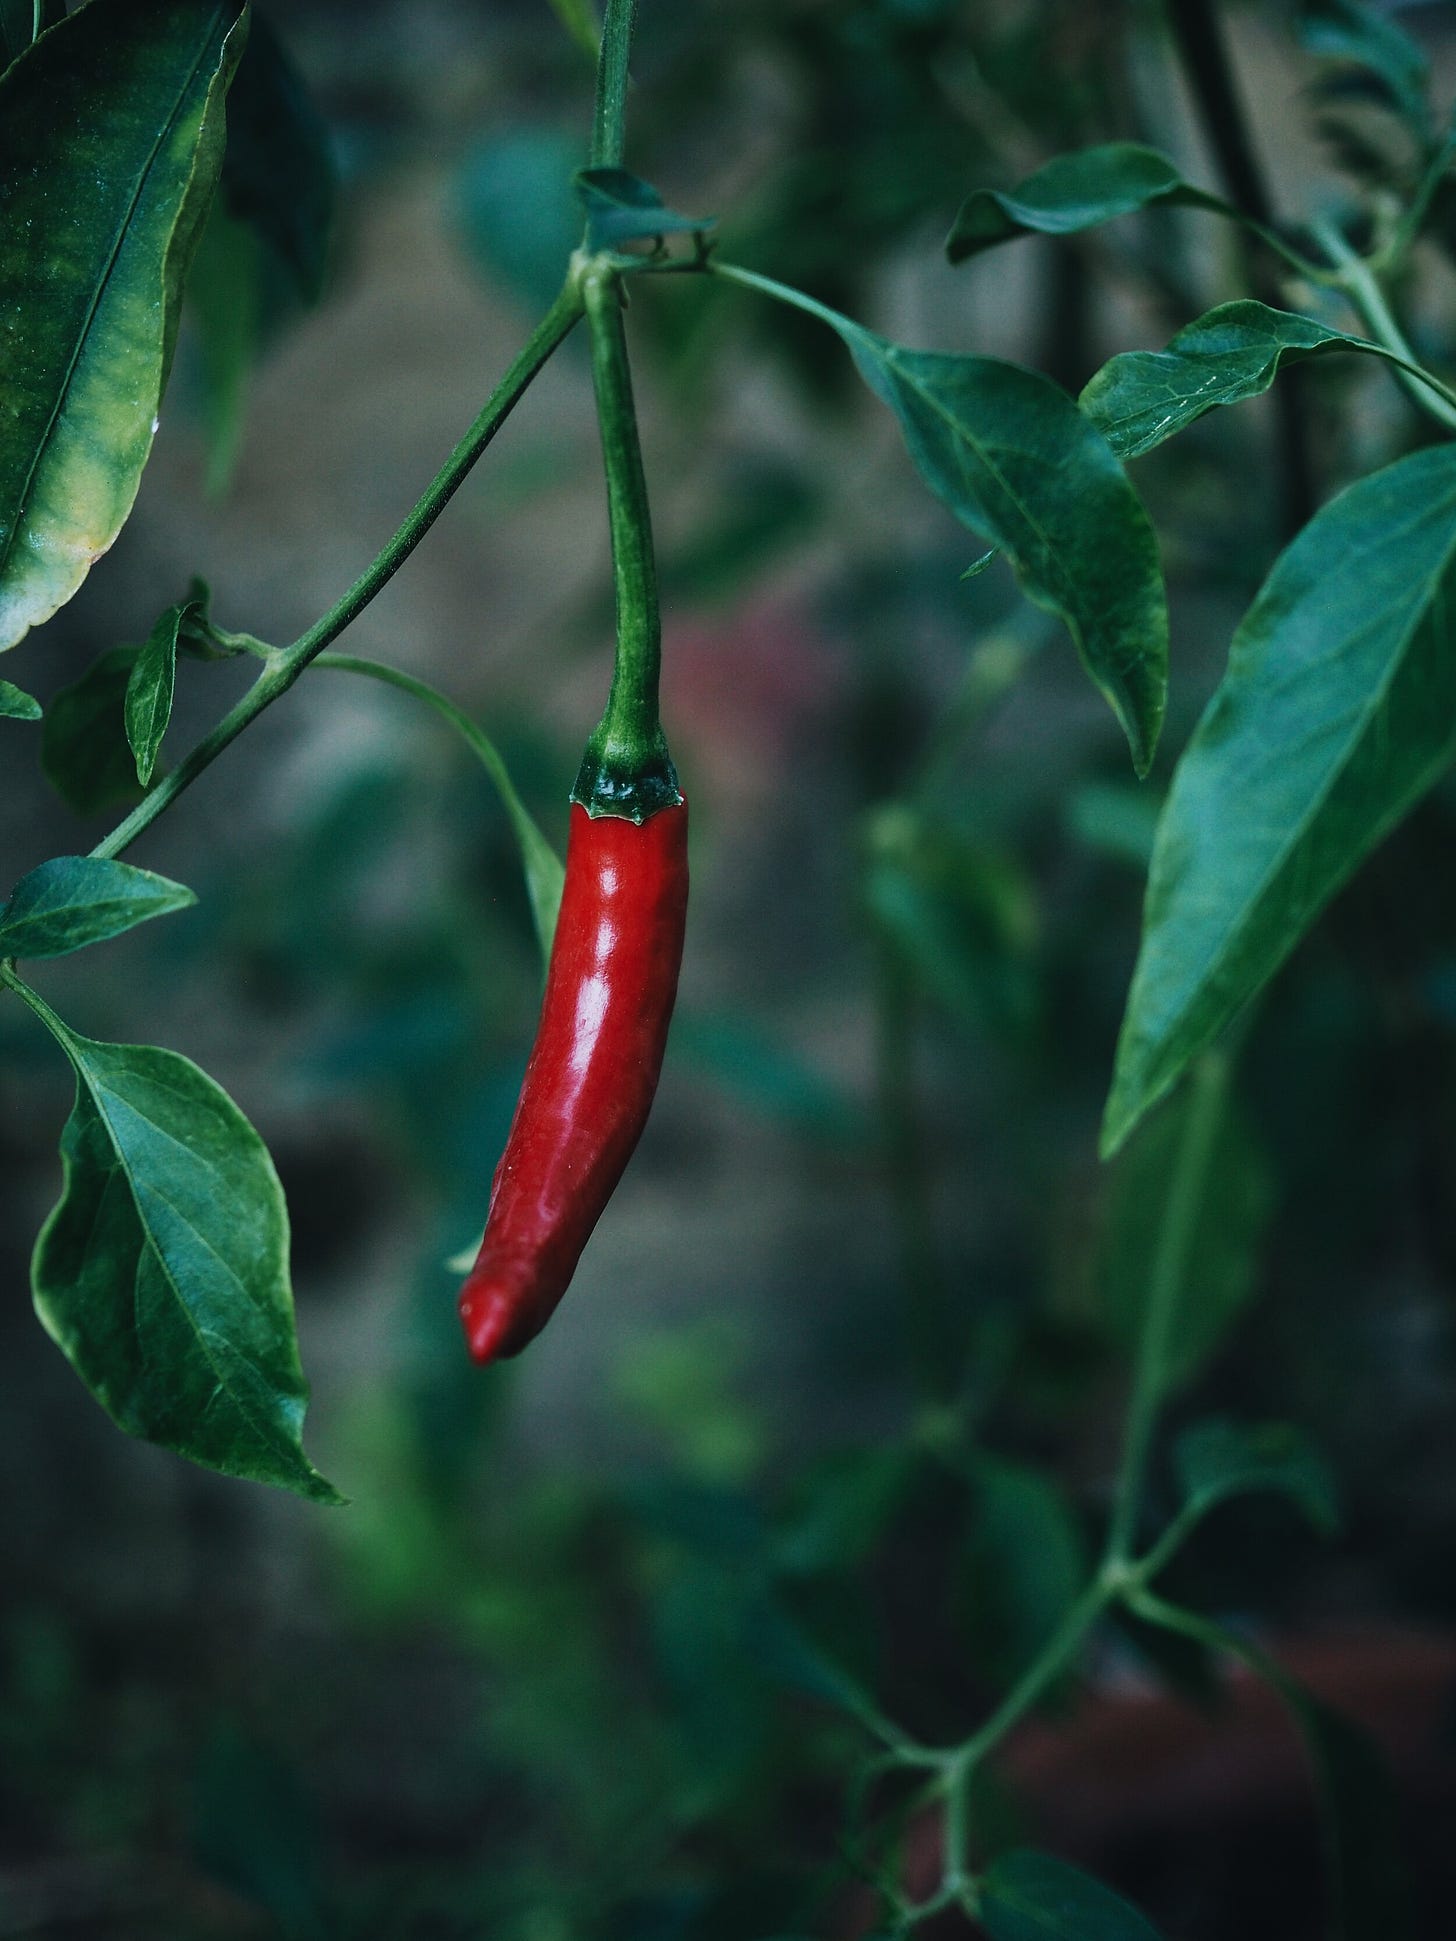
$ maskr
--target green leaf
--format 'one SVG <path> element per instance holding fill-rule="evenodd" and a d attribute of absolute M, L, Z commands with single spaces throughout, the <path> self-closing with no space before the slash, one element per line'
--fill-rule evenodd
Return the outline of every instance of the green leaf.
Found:
<path fill-rule="evenodd" d="M 1265 1157 L 1245 1119 L 1224 1092 L 1212 1134 L 1164 1353 L 1162 1392 L 1166 1394 L 1194 1379 L 1217 1349 L 1255 1289 L 1260 1244 L 1272 1209 L 1272 1186 Z M 1107 1210 L 1099 1251 L 1098 1274 L 1104 1312 L 1114 1334 L 1131 1356 L 1142 1339 L 1173 1183 L 1196 1098 L 1186 1086 L 1139 1130 L 1120 1156 L 1109 1176 Z"/>
<path fill-rule="evenodd" d="M 1201 1517 L 1233 1496 L 1273 1492 L 1287 1497 L 1319 1533 L 1332 1536 L 1339 1527 L 1339 1514 L 1333 1480 L 1323 1459 L 1292 1427 L 1278 1423 L 1251 1429 L 1222 1418 L 1194 1425 L 1178 1437 L 1174 1459 L 1188 1511 Z"/>
<path fill-rule="evenodd" d="M 54 1035 L 76 1070 L 76 1102 L 62 1137 L 64 1188 L 37 1241 L 31 1272 L 37 1314 L 91 1392 L 122 1429 L 226 1474 L 278 1484 L 322 1503 L 340 1500 L 304 1455 L 300 1439 L 307 1391 L 298 1356 L 288 1266 L 289 1225 L 282 1191 L 265 1145 L 229 1097 L 191 1061 L 167 1050 L 96 1042 L 71 1031 L 34 992 L 8 979 Z"/>
<path fill-rule="evenodd" d="M 572 180 L 587 221 L 585 248 L 590 252 L 619 250 L 625 243 L 662 237 L 670 233 L 701 232 L 713 227 L 717 218 L 685 216 L 666 208 L 657 189 L 618 166 L 580 169 Z"/>
<path fill-rule="evenodd" d="M 596 61 L 599 47 L 599 34 L 595 15 L 589 0 L 550 0 L 550 5 L 565 29 L 589 59 Z"/>
<path fill-rule="evenodd" d="M 135 761 L 125 735 L 124 710 L 131 672 L 140 651 L 136 646 L 124 645 L 108 650 L 76 682 L 55 694 L 45 718 L 41 741 L 41 766 L 45 775 L 73 812 L 85 815 L 138 800 L 143 792 L 136 781 Z"/>
<path fill-rule="evenodd" d="M 220 197 L 232 221 L 251 227 L 286 274 L 293 296 L 308 307 L 318 303 L 325 288 L 335 221 L 338 183 L 329 132 L 303 77 L 265 14 L 253 11 L 247 40 L 228 95 L 226 148 L 221 170 Z"/>
<path fill-rule="evenodd" d="M 1150 873 L 1142 944 L 1121 1034 L 1103 1134 L 1103 1153 L 1114 1152 L 1146 1111 L 1274 973 L 1342 882 L 1449 766 L 1456 743 L 1456 448 L 1444 446 L 1414 453 L 1351 486 L 1323 507 L 1280 557 L 1234 637 L 1227 671 L 1178 766 L 1159 828 Z"/>
<path fill-rule="evenodd" d="M 135 760 L 137 779 L 144 789 L 150 782 L 172 710 L 179 634 L 187 620 L 202 610 L 199 602 L 191 601 L 169 608 L 159 618 L 131 667 L 124 699 L 124 727 Z"/>
<path fill-rule="evenodd" d="M 1048 1641 L 1087 1583 L 1088 1565 L 1082 1534 L 1064 1493 L 1045 1474 L 1029 1465 L 997 1457 L 977 1456 L 970 1479 L 974 1495 L 974 1516 L 959 1560 L 966 1622 L 978 1671 L 990 1673 L 998 1682 L 1008 1683 L 1025 1670 Z"/>
<path fill-rule="evenodd" d="M 11 646 L 69 599 L 127 519 L 151 447 L 175 338 L 182 285 L 222 160 L 222 98 L 243 38 L 240 0 L 92 0 L 47 33 L 0 78 L 0 337 L 6 372 L 5 432 L 0 444 L 0 648 Z"/>
<path fill-rule="evenodd" d="M 121 862 L 86 856 L 66 856 L 49 860 L 22 877 L 0 912 L 0 958 L 46 958 L 62 955 L 121 934 L 144 921 L 192 905 L 197 899 L 191 890 L 166 878 Z"/>
<path fill-rule="evenodd" d="M 957 263 L 1008 240 L 1033 233 L 1059 236 L 1077 232 L 1155 204 L 1191 205 L 1241 221 L 1240 212 L 1225 201 L 1186 182 L 1169 159 L 1153 149 L 1133 143 L 1115 143 L 1091 147 L 1054 158 L 1009 191 L 976 190 L 966 199 L 955 219 L 945 247 L 950 262 Z"/>
<path fill-rule="evenodd" d="M 1352 351 L 1390 357 L 1382 346 L 1331 328 L 1299 314 L 1274 309 L 1251 299 L 1220 304 L 1179 331 L 1161 352 L 1129 352 L 1115 356 L 1091 378 L 1081 394 L 1080 405 L 1122 459 L 1137 457 L 1179 432 L 1208 411 L 1266 393 L 1283 367 L 1332 352 Z"/>
<path fill-rule="evenodd" d="M 1140 874 L 1145 873 L 1151 857 L 1162 799 L 1150 785 L 1140 789 L 1133 785 L 1089 783 L 1077 789 L 1066 803 L 1065 820 L 1069 833 L 1090 850 L 1132 866 Z"/>
<path fill-rule="evenodd" d="M 0 718 L 11 718 L 27 720 L 37 720 L 42 718 L 43 711 L 40 703 L 32 696 L 11 682 L 0 680 Z"/>
<path fill-rule="evenodd" d="M 1123 725 L 1139 775 L 1149 768 L 1161 726 L 1166 696 L 1167 614 L 1157 543 L 1142 505 L 1108 444 L 1059 387 L 1041 374 L 1000 360 L 905 350 L 842 318 L 835 323 L 867 384 L 897 415 L 911 456 L 927 484 L 965 525 L 1006 552 L 1028 597 L 1065 621 L 1089 674 Z"/>
<path fill-rule="evenodd" d="M 580 237 L 582 211 L 571 182 L 580 144 L 563 133 L 535 128 L 510 132 L 471 149 L 453 178 L 451 197 L 454 222 L 471 256 L 492 282 L 505 287 L 536 314 L 554 299 L 563 278 L 563 267 Z"/>
<path fill-rule="evenodd" d="M 187 289 L 188 307 L 200 354 L 201 402 L 208 452 L 205 488 L 211 497 L 224 492 L 231 481 L 241 447 L 250 380 L 263 340 L 264 280 L 263 244 L 254 229 L 233 220 L 219 198 L 214 204 L 194 258 Z"/>
<path fill-rule="evenodd" d="M 981 1880 L 979 1919 L 993 1941 L 1159 1941 L 1158 1931 L 1134 1907 L 1092 1877 L 1054 1857 L 1023 1848 L 997 1859 Z"/>
<path fill-rule="evenodd" d="M 1305 45 L 1318 55 L 1362 66 L 1379 81 L 1390 102 L 1419 135 L 1425 133 L 1429 119 L 1427 93 L 1430 66 L 1423 49 L 1389 17 L 1353 0 L 1304 0 L 1300 12 L 1300 33 Z"/>
<path fill-rule="evenodd" d="M 0 0 L 0 70 L 7 66 L 30 46 L 35 38 L 65 16 L 65 0 L 41 0 L 38 8 L 35 0 Z"/>

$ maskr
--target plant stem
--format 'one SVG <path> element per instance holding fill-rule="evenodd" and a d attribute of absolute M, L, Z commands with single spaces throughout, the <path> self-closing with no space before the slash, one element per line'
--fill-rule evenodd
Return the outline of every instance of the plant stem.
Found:
<path fill-rule="evenodd" d="M 625 338 L 620 280 L 612 270 L 587 260 L 579 277 L 591 337 L 593 377 L 607 488 L 616 619 L 616 645 L 610 691 L 604 716 L 589 740 L 572 797 L 592 814 L 620 814 L 637 822 L 682 800 L 661 728 L 659 712 L 660 617 L 650 512 Z"/>
<path fill-rule="evenodd" d="M 590 163 L 594 167 L 619 166 L 624 152 L 626 98 L 628 93 L 630 52 L 637 0 L 607 0 L 598 58 Z"/>
<path fill-rule="evenodd" d="M 1166 1381 L 1168 1353 L 1176 1310 L 1183 1286 L 1227 1086 L 1227 1058 L 1220 1052 L 1206 1052 L 1195 1065 L 1190 1082 L 1191 1091 L 1150 1278 L 1120 1471 L 1108 1539 L 1107 1566 L 1114 1571 L 1129 1564 L 1142 1502 L 1153 1435 Z"/>
<path fill-rule="evenodd" d="M 347 654 L 323 653 L 313 663 L 318 668 L 350 672 L 390 685 L 426 703 L 461 735 L 488 772 L 513 827 L 525 866 L 526 888 L 543 957 L 549 959 L 565 873 L 560 858 L 522 802 L 499 751 L 481 728 L 450 698 L 426 682 L 389 664 Z"/>
<path fill-rule="evenodd" d="M 1333 223 L 1315 223 L 1314 232 L 1337 267 L 1337 284 L 1374 339 L 1391 354 L 1400 374 L 1400 381 L 1416 405 L 1450 430 L 1456 430 L 1456 399 L 1445 385 L 1425 371 L 1399 325 L 1369 264 L 1355 251 Z"/>
<path fill-rule="evenodd" d="M 1183 72 L 1231 200 L 1264 229 L 1272 231 L 1276 218 L 1266 180 L 1254 148 L 1213 0 L 1168 0 L 1168 15 Z M 1273 393 L 1278 430 L 1277 453 L 1286 536 L 1291 538 L 1309 519 L 1315 500 L 1304 387 L 1299 372 L 1291 371 Z M 1281 295 L 1246 241 L 1245 250 L 1250 287 L 1261 300 L 1277 302 Z"/>
<path fill-rule="evenodd" d="M 249 691 L 90 853 L 105 858 L 117 857 L 177 799 L 258 715 L 283 693 L 380 592 L 414 550 L 506 420 L 526 389 L 578 320 L 583 305 L 574 283 L 568 283 L 492 392 L 482 410 L 393 537 L 338 602 L 291 645 L 271 655 Z"/>

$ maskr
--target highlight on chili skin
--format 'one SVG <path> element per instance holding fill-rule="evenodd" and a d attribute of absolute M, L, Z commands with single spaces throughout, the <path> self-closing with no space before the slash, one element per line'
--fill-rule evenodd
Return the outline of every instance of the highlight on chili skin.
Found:
<path fill-rule="evenodd" d="M 479 1364 L 517 1355 L 544 1327 L 569 1285 L 582 1252 L 641 1138 L 656 1090 L 679 979 L 688 895 L 687 802 L 682 796 L 641 823 L 613 813 L 593 816 L 578 801 L 572 804 L 564 888 L 538 1027 L 505 1149 L 495 1174 L 482 1246 L 458 1298 L 469 1350 Z"/>

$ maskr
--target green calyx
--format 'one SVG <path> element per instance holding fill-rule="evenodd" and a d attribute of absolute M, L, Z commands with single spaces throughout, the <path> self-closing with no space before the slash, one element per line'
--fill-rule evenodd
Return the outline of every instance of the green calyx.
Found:
<path fill-rule="evenodd" d="M 607 487 L 616 616 L 616 646 L 612 681 L 606 711 L 588 743 L 571 797 L 593 815 L 616 815 L 641 823 L 664 807 L 676 806 L 682 799 L 659 719 L 660 620 L 650 515 L 626 347 L 619 276 L 598 258 L 583 257 L 578 263 L 578 282 L 591 336 L 593 379 Z"/>

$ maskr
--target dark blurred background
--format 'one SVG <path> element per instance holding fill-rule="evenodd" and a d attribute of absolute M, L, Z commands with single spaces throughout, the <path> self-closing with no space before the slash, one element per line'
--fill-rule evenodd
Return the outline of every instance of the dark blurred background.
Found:
<path fill-rule="evenodd" d="M 497 1941 L 736 1941 L 868 1933 L 874 1904 L 840 1847 L 848 1787 L 869 1742 L 796 1665 L 790 1634 L 934 1742 L 964 1736 L 1035 1650 L 1087 1567 L 1115 1465 L 1133 1334 L 1179 1103 L 1110 1170 L 1094 1154 L 1157 803 L 1241 613 L 1281 544 L 1275 417 L 1260 404 L 1216 415 L 1136 467 L 1171 580 L 1175 687 L 1164 755 L 1143 787 L 1062 631 L 1020 600 L 1004 565 L 963 579 L 980 548 L 925 491 L 830 335 L 743 292 L 670 277 L 633 290 L 630 316 L 666 606 L 665 718 L 694 809 L 693 908 L 679 1014 L 652 1125 L 556 1319 L 519 1365 L 476 1372 L 458 1342 L 450 1258 L 475 1240 L 532 1029 L 539 970 L 509 827 L 473 758 L 409 698 L 315 671 L 132 852 L 199 891 L 198 908 L 51 967 L 36 981 L 78 1029 L 185 1050 L 227 1087 L 267 1138 L 289 1195 L 312 1456 L 352 1500 L 334 1512 L 198 1471 L 114 1431 L 33 1320 L 27 1256 L 57 1188 L 68 1074 L 19 1006 L 0 1013 L 0 1936 L 488 1936 Z M 1221 1511 L 1177 1568 L 1181 1595 L 1240 1624 L 1377 1735 L 1395 1769 L 1424 1937 L 1449 1935 L 1456 1758 L 1456 1088 L 1456 791 L 1445 785 L 1380 852 L 1276 983 L 1247 1033 L 1200 1244 L 1174 1424 L 1215 1413 L 1296 1423 L 1330 1460 L 1345 1520 L 1326 1544 L 1274 1502 Z M 219 381 L 217 322 L 200 289 L 135 517 L 79 596 L 4 669 L 47 701 L 204 576 L 221 624 L 284 641 L 321 613 L 390 534 L 554 291 L 578 226 L 568 187 L 590 113 L 591 64 L 543 1 L 295 5 L 267 10 L 326 122 L 340 187 L 326 292 L 314 309 L 266 288 L 248 325 L 257 363 Z M 1248 285 L 1234 235 L 1181 211 L 947 267 L 939 247 L 961 197 L 1092 140 L 1148 140 L 1218 187 L 1156 5 L 924 0 L 643 0 L 628 159 L 678 207 L 720 213 L 722 248 L 908 343 L 1020 359 L 1076 389 L 1112 351 L 1148 344 Z M 1287 1722 L 1242 1683 L 1218 1703 L 1204 1665 L 1109 1628 L 1077 1689 L 1015 1739 L 976 1815 L 979 1851 L 1027 1838 L 1089 1867 L 1141 1903 L 1173 1941 L 1326 1935 L 1312 1794 Z M 342 643 L 436 681 L 485 724 L 552 839 L 610 667 L 606 534 L 582 346 L 568 344 L 416 556 Z M 1400 136 L 1376 101 L 1301 45 L 1291 7 L 1227 9 L 1235 66 L 1279 209 L 1340 213 L 1400 174 Z M 1318 496 L 1425 436 L 1385 372 L 1331 359 L 1304 387 Z M 0 722 L 6 880 L 108 828 L 56 800 L 24 723 Z M 1451 371 L 1453 201 L 1402 298 L 1422 352 Z M 245 668 L 185 665 L 169 747 L 174 758 L 239 691 Z M 1399 12 L 1432 57 L 1440 109 L 1456 81 L 1456 22 L 1435 4 Z M 905 1867 L 922 1870 L 936 1830 L 911 1819 Z"/>

